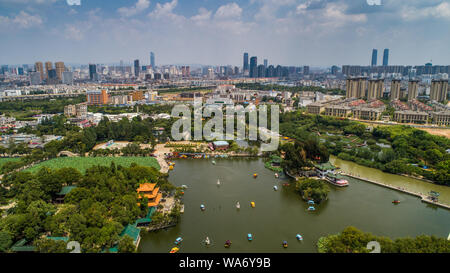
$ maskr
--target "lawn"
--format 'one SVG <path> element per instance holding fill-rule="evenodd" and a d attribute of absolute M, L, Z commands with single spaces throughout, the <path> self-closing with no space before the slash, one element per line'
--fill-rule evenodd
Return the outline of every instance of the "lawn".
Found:
<path fill-rule="evenodd" d="M 5 163 L 10 162 L 18 161 L 21 159 L 19 158 L 0 158 L 0 169 Z"/>
<path fill-rule="evenodd" d="M 117 165 L 121 165 L 125 167 L 129 167 L 133 163 L 144 166 L 153 167 L 159 171 L 160 167 L 156 159 L 152 157 L 61 157 L 45 161 L 30 168 L 25 170 L 27 171 L 34 172 L 38 171 L 42 167 L 47 167 L 51 169 L 57 169 L 67 167 L 72 167 L 77 169 L 83 173 L 90 167 L 95 165 L 110 166 L 111 162 L 113 162 Z"/>

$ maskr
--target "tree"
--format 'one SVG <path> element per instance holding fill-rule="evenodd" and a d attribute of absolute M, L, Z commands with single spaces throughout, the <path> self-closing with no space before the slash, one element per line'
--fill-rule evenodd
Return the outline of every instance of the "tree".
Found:
<path fill-rule="evenodd" d="M 68 253 L 71 251 L 67 249 L 67 244 L 65 241 L 59 240 L 55 240 L 44 238 L 43 239 L 39 239 L 35 241 L 35 245 L 38 252 L 41 253 Z"/>
<path fill-rule="evenodd" d="M 118 249 L 119 253 L 132 253 L 136 252 L 136 247 L 133 240 L 130 236 L 126 235 L 125 236 L 124 235 L 120 241 L 119 240 Z"/>
<path fill-rule="evenodd" d="M 10 233 L 6 231 L 0 231 L 0 252 L 6 252 L 12 244 L 12 239 Z"/>

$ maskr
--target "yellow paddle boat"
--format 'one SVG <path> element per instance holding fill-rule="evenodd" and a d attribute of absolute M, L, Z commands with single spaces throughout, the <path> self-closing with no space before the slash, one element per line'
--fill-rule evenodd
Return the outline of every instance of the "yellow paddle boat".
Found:
<path fill-rule="evenodd" d="M 251 202 L 251 207 L 254 208 L 255 208 L 255 202 Z"/>

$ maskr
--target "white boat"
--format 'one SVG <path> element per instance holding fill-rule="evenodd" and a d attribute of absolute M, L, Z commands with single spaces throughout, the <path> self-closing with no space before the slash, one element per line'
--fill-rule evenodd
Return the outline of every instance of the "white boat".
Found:
<path fill-rule="evenodd" d="M 210 245 L 210 241 L 209 237 L 206 237 L 205 242 L 206 245 Z"/>
<path fill-rule="evenodd" d="M 273 187 L 276 192 L 278 189 L 278 187 L 276 185 Z"/>
<path fill-rule="evenodd" d="M 221 183 L 219 179 L 218 178 L 217 185 L 220 186 L 221 184 Z"/>
<path fill-rule="evenodd" d="M 275 173 L 275 177 L 278 178 L 279 178 L 279 177 L 278 173 Z"/>
<path fill-rule="evenodd" d="M 240 204 L 241 203 L 237 202 L 236 207 L 238 209 L 240 209 Z"/>
<path fill-rule="evenodd" d="M 184 189 L 185 189 L 189 188 L 185 185 L 180 186 Z"/>

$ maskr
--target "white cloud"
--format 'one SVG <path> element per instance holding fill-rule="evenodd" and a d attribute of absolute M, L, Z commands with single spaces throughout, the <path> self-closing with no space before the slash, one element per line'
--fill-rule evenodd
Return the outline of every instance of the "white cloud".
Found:
<path fill-rule="evenodd" d="M 199 10 L 198 14 L 191 17 L 190 19 L 194 22 L 198 24 L 202 24 L 202 23 L 211 19 L 212 11 L 210 11 L 204 8 L 199 8 Z"/>
<path fill-rule="evenodd" d="M 121 16 L 125 17 L 129 17 L 137 14 L 147 9 L 150 5 L 150 1 L 148 0 L 138 0 L 138 2 L 136 2 L 136 4 L 130 7 L 122 7 L 117 10 Z"/>
<path fill-rule="evenodd" d="M 173 0 L 173 1 L 162 4 L 158 3 L 157 2 L 156 7 L 149 15 L 150 17 L 157 18 L 157 19 L 165 17 L 170 18 L 178 17 L 179 16 L 173 13 L 173 9 L 177 6 L 178 2 L 177 0 Z"/>
<path fill-rule="evenodd" d="M 20 11 L 19 14 L 16 15 L 12 17 L 2 16 L 0 16 L 0 19 L 1 27 L 6 28 L 4 29 L 10 28 L 14 28 L 16 27 L 22 29 L 26 29 L 39 26 L 42 25 L 43 21 L 41 17 L 38 15 L 32 15 L 24 11 Z"/>
<path fill-rule="evenodd" d="M 425 19 L 430 17 L 440 19 L 450 19 L 450 3 L 446 2 L 443 2 L 434 6 L 422 8 L 415 8 L 417 7 L 407 5 L 402 8 L 400 12 L 400 15 L 404 20 L 409 21 Z"/>
<path fill-rule="evenodd" d="M 233 2 L 219 7 L 215 14 L 215 18 L 218 19 L 223 19 L 238 18 L 241 16 L 242 12 L 242 8 L 237 4 Z"/>

